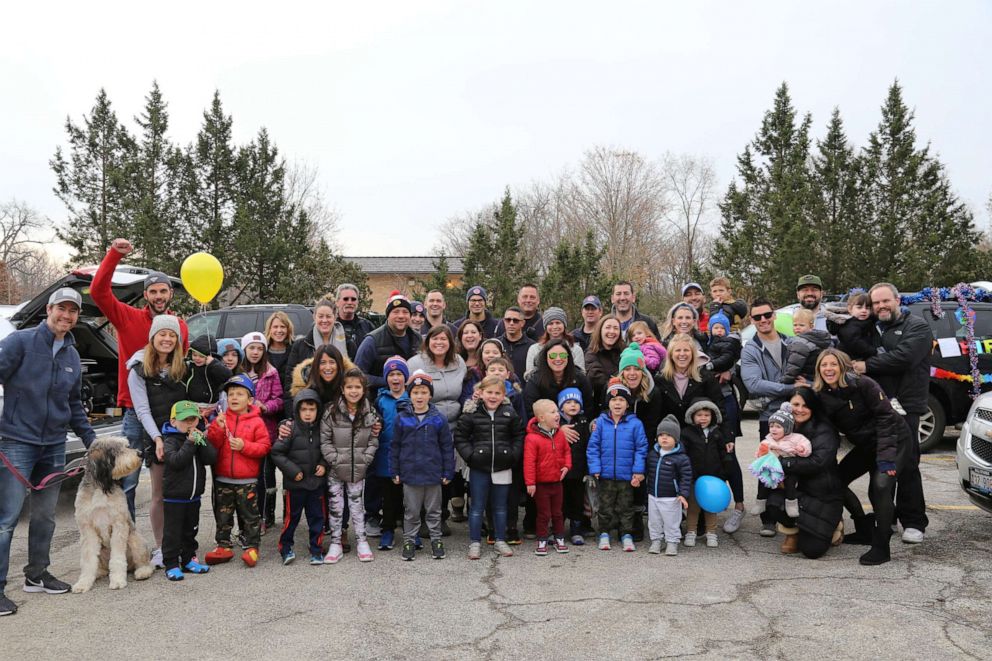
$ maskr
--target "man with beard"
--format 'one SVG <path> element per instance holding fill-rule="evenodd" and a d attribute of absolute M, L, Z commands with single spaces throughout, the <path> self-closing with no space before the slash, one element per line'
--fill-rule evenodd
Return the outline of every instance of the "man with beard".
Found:
<path fill-rule="evenodd" d="M 819 330 L 827 330 L 827 323 L 822 304 L 823 290 L 822 281 L 820 277 L 812 274 L 808 274 L 799 278 L 796 288 L 797 298 L 800 305 L 804 308 L 813 311 L 815 315 L 814 327 Z"/>
<path fill-rule="evenodd" d="M 357 285 L 349 283 L 342 283 L 335 290 L 335 295 L 337 310 L 337 321 L 341 323 L 347 338 L 347 344 L 350 352 L 355 351 L 362 343 L 366 335 L 373 330 L 374 324 L 369 320 L 358 315 L 359 297 Z M 355 354 L 349 353 L 348 359 L 355 360 Z"/>
<path fill-rule="evenodd" d="M 354 363 L 366 374 L 370 392 L 377 392 L 379 388 L 388 387 L 382 371 L 385 363 L 392 356 L 400 356 L 408 361 L 419 351 L 422 341 L 421 335 L 409 326 L 411 315 L 411 305 L 409 300 L 399 292 L 394 290 L 390 295 L 386 305 L 386 323 L 368 334 L 357 351 Z"/>
<path fill-rule="evenodd" d="M 696 282 L 689 282 L 683 286 L 681 291 L 682 301 L 692 306 L 697 311 L 698 328 L 701 333 L 709 333 L 709 312 L 706 307 L 706 300 L 701 285 Z"/>
<path fill-rule="evenodd" d="M 146 305 L 141 309 L 124 304 L 115 297 L 112 291 L 112 280 L 116 267 L 124 257 L 133 251 L 133 246 L 127 239 L 119 238 L 113 241 L 93 278 L 90 293 L 92 299 L 101 312 L 116 329 L 118 342 L 118 404 L 124 411 L 122 424 L 123 434 L 128 440 L 130 447 L 140 452 L 144 450 L 145 433 L 134 409 L 128 385 L 126 363 L 134 354 L 148 344 L 148 336 L 154 317 L 165 314 L 173 314 L 169 309 L 174 293 L 171 279 L 166 274 L 155 271 L 149 273 L 144 280 L 144 298 Z M 135 516 L 134 497 L 140 474 L 140 468 L 122 481 L 132 520 Z M 180 319 L 179 323 L 184 352 L 189 348 L 188 329 L 184 320 Z"/>
<path fill-rule="evenodd" d="M 611 313 L 615 315 L 620 323 L 621 330 L 624 334 L 633 321 L 644 321 L 656 337 L 660 337 L 656 322 L 649 316 L 641 314 L 636 307 L 636 296 L 632 282 L 626 281 L 621 281 L 614 284 L 611 297 L 612 307 Z"/>
<path fill-rule="evenodd" d="M 856 372 L 874 378 L 893 402 L 893 408 L 905 411 L 904 419 L 910 430 L 910 442 L 899 447 L 899 453 L 909 453 L 907 457 L 900 456 L 896 462 L 903 467 L 897 476 L 896 506 L 898 518 L 904 529 L 902 540 L 907 543 L 919 543 L 923 541 L 928 520 L 920 471 L 919 426 L 920 416 L 928 411 L 930 360 L 933 344 L 933 337 L 929 324 L 923 319 L 901 310 L 898 290 L 891 283 L 877 283 L 870 288 L 869 293 L 878 332 L 871 337 L 878 353 L 866 361 L 855 361 L 853 365 Z M 898 399 L 899 408 L 894 405 Z"/>

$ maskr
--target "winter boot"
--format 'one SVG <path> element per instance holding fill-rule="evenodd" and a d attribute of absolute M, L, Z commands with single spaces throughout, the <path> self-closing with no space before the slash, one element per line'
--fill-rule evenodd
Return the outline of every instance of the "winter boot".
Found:
<path fill-rule="evenodd" d="M 852 518 L 855 526 L 855 532 L 844 536 L 844 544 L 868 545 L 872 543 L 872 537 L 875 526 L 875 515 L 873 514 L 858 516 Z"/>
<path fill-rule="evenodd" d="M 452 522 L 461 523 L 467 520 L 464 509 L 465 509 L 465 503 L 464 498 L 458 497 L 453 497 L 450 501 L 451 514 L 450 518 Z"/>
<path fill-rule="evenodd" d="M 889 540 L 890 534 L 888 531 L 880 531 L 877 526 L 872 535 L 872 544 L 870 550 L 864 554 L 859 559 L 859 564 L 867 566 L 874 566 L 888 562 L 890 558 Z"/>

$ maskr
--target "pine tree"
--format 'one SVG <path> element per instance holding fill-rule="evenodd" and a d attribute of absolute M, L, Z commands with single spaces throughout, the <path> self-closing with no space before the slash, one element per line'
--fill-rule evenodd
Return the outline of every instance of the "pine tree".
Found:
<path fill-rule="evenodd" d="M 57 180 L 54 192 L 68 210 L 68 219 L 56 229 L 57 236 L 75 251 L 74 262 L 99 261 L 114 238 L 133 236 L 133 228 L 127 203 L 127 195 L 136 146 L 134 140 L 120 123 L 105 90 L 101 89 L 89 116 L 84 116 L 82 126 L 75 125 L 68 117 L 65 126 L 69 144 L 68 155 L 59 147 L 50 163 Z"/>
<path fill-rule="evenodd" d="M 597 245 L 593 231 L 588 230 L 582 244 L 574 245 L 567 239 L 561 240 L 555 249 L 553 260 L 541 284 L 542 303 L 546 306 L 558 306 L 565 310 L 570 321 L 576 322 L 580 319 L 581 303 L 585 296 L 592 294 L 599 295 L 603 301 L 610 289 L 610 282 L 600 270 L 599 264 L 606 250 Z"/>
<path fill-rule="evenodd" d="M 219 92 L 216 91 L 209 109 L 202 114 L 204 120 L 193 151 L 193 164 L 198 189 L 194 202 L 195 216 L 199 222 L 198 238 L 203 249 L 213 254 L 228 269 L 232 267 L 233 254 L 230 235 L 235 210 L 236 166 L 235 151 L 231 137 L 232 117 L 224 114 Z"/>
<path fill-rule="evenodd" d="M 429 277 L 425 279 L 418 279 L 410 294 L 413 299 L 423 302 L 430 291 L 437 290 L 447 294 L 448 288 L 449 271 L 450 267 L 447 256 L 442 249 L 437 258 L 431 261 L 433 270 Z M 461 316 L 453 307 L 458 307 L 453 300 L 448 302 L 446 314 L 453 319 Z"/>
<path fill-rule="evenodd" d="M 153 81 L 152 88 L 145 100 L 143 113 L 134 118 L 141 130 L 133 169 L 133 189 L 131 203 L 134 227 L 131 239 L 135 249 L 133 260 L 143 266 L 171 271 L 177 266 L 173 251 L 177 235 L 183 233 L 185 229 L 177 225 L 184 219 L 174 215 L 169 190 L 170 167 L 169 161 L 173 148 L 166 137 L 169 115 L 157 82 Z"/>

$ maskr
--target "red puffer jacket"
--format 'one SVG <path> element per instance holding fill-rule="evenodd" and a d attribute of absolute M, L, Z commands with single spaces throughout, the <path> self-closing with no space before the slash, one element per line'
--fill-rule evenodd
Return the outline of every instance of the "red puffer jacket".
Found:
<path fill-rule="evenodd" d="M 540 428 L 536 417 L 529 421 L 524 443 L 524 460 L 523 467 L 525 484 L 529 486 L 541 483 L 550 483 L 559 482 L 562 478 L 562 467 L 571 469 L 572 463 L 570 447 L 560 428 L 555 430 L 552 434 Z"/>
<path fill-rule="evenodd" d="M 262 459 L 269 453 L 271 445 L 267 429 L 255 406 L 249 406 L 247 411 L 239 415 L 228 410 L 226 414 L 226 428 L 222 428 L 215 419 L 207 429 L 207 439 L 219 452 L 214 466 L 214 475 L 220 478 L 245 479 L 254 478 L 258 476 Z M 236 451 L 231 449 L 228 438 L 228 431 L 231 437 L 241 438 L 245 444 L 242 450 Z"/>

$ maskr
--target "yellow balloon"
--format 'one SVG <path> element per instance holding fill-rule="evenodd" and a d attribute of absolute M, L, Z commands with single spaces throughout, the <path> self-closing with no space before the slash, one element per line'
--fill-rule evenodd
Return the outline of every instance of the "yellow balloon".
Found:
<path fill-rule="evenodd" d="M 182 265 L 180 274 L 185 289 L 193 298 L 203 304 L 207 304 L 215 297 L 222 287 L 224 275 L 223 268 L 219 261 L 211 254 L 204 252 L 198 252 L 186 258 Z"/>

